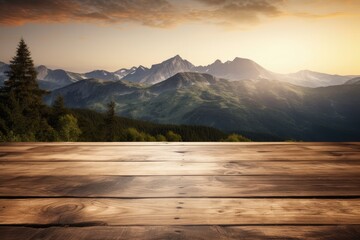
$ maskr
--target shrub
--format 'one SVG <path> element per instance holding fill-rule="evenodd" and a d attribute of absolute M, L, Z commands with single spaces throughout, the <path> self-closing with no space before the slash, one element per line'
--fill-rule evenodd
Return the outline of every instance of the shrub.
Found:
<path fill-rule="evenodd" d="M 241 135 L 237 134 L 231 134 L 225 139 L 223 140 L 226 142 L 250 142 L 251 140 Z"/>

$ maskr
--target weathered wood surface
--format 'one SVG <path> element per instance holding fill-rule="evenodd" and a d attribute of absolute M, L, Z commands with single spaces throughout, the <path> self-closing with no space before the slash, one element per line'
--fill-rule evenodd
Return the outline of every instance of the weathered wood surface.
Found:
<path fill-rule="evenodd" d="M 87 162 L 92 161 L 174 161 L 201 162 L 219 162 L 238 161 L 289 160 L 360 160 L 358 153 L 360 150 L 360 145 L 354 143 L 350 143 L 321 145 L 314 143 L 314 145 L 307 144 L 255 144 L 251 145 L 247 144 L 239 145 L 225 143 L 204 145 L 199 143 L 194 143 L 194 145 L 184 144 L 156 144 L 152 145 L 146 144 L 139 149 L 139 144 L 134 144 L 124 143 L 124 145 L 101 145 L 101 143 L 95 143 L 87 145 L 81 144 L 72 145 L 63 143 L 57 144 L 43 144 L 25 144 L 7 145 L 0 146 L 0 161 L 27 161 L 83 161 Z"/>
<path fill-rule="evenodd" d="M 356 199 L 268 199 L 214 198 L 212 199 L 206 198 L 198 199 L 190 198 L 142 199 L 122 199 L 72 198 L 58 199 L 39 198 L 35 199 L 0 199 L 0 217 L 2 224 L 51 224 L 67 225 L 89 223 L 96 223 L 102 225 L 222 225 L 271 224 L 360 224 L 360 200 Z"/>
<path fill-rule="evenodd" d="M 302 175 L 304 176 L 186 176 L 35 176 L 31 177 L 23 176 L 0 176 L 0 197 L 106 197 L 129 198 L 156 198 L 179 197 L 351 197 L 360 197 L 360 176 L 349 177 L 345 175 L 343 176 L 327 176 L 323 177 Z"/>
<path fill-rule="evenodd" d="M 360 142 L 342 143 L 28 143 L 0 144 L 0 239 L 90 239 L 279 239 L 360 239 Z"/>
<path fill-rule="evenodd" d="M 54 153 L 50 151 L 49 152 L 35 153 L 3 153 L 0 157 L 0 162 L 38 162 L 59 161 L 72 162 L 76 161 L 93 162 L 158 162 L 162 161 L 167 162 L 179 161 L 186 162 L 224 162 L 247 161 L 288 160 L 301 160 L 316 161 L 323 160 L 327 161 L 332 160 L 360 160 L 359 156 L 354 152 L 335 151 L 331 152 L 310 151 L 300 155 L 297 151 L 289 152 L 268 152 L 264 151 L 259 153 L 255 152 L 236 152 L 232 153 L 232 151 L 222 152 L 215 152 L 211 155 L 211 151 L 202 153 L 200 152 L 185 152 L 185 150 L 176 152 L 169 151 L 143 150 L 138 152 L 132 153 L 128 151 L 115 151 L 111 154 L 103 150 L 92 154 L 93 151 L 87 151 L 83 153 L 76 153 L 62 152 Z M 47 155 L 51 152 L 51 156 Z"/>
<path fill-rule="evenodd" d="M 132 176 L 137 175 L 143 176 L 160 175 L 174 175 L 189 176 L 200 175 L 204 176 L 231 175 L 313 175 L 327 175 L 331 172 L 333 176 L 340 175 L 351 175 L 356 176 L 360 171 L 360 161 L 272 161 L 247 161 L 227 163 L 217 162 L 219 163 L 192 163 L 176 161 L 168 162 L 109 162 L 105 163 L 99 162 L 37 162 L 18 163 L 4 162 L 0 163 L 0 171 L 3 175 L 20 176 L 45 176 L 49 175 L 56 176 L 85 176 L 89 175 L 93 176 L 110 175 Z"/>

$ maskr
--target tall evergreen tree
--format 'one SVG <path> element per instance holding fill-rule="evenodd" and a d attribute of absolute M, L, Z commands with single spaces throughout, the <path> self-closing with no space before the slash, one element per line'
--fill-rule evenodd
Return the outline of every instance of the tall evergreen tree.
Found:
<path fill-rule="evenodd" d="M 24 40 L 22 38 L 18 46 L 16 54 L 10 63 L 10 70 L 7 72 L 8 80 L 4 82 L 4 86 L 1 90 L 1 96 L 7 106 L 3 109 L 8 109 L 8 125 L 14 135 L 25 141 L 29 140 L 32 141 L 36 139 L 35 135 L 39 134 L 43 123 L 42 118 L 42 110 L 44 106 L 42 103 L 42 98 L 46 92 L 40 89 L 36 80 L 37 75 L 30 52 Z"/>
<path fill-rule="evenodd" d="M 4 84 L 4 91 L 9 94 L 13 94 L 15 98 L 19 103 L 20 105 L 25 106 L 32 107 L 42 105 L 42 98 L 46 92 L 40 89 L 37 83 L 36 79 L 37 75 L 30 52 L 24 40 L 21 39 L 18 46 L 16 54 L 13 58 L 10 63 L 10 69 L 7 73 L 8 79 Z"/>
<path fill-rule="evenodd" d="M 112 101 L 107 104 L 107 110 L 105 120 L 105 134 L 106 141 L 111 141 L 109 142 L 115 141 L 116 131 L 115 126 L 116 128 L 115 107 L 115 103 L 116 102 Z"/>

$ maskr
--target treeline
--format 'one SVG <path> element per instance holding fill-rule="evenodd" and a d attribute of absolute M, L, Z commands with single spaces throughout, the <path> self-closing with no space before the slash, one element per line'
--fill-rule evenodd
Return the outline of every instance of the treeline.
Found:
<path fill-rule="evenodd" d="M 113 119 L 114 123 L 109 123 L 112 117 L 109 118 L 109 111 L 105 114 L 100 113 L 85 109 L 72 109 L 71 112 L 78 120 L 78 125 L 82 132 L 79 138 L 79 141 L 221 141 L 227 138 L 226 134 L 216 129 L 210 127 L 196 126 L 174 125 L 157 124 L 144 121 L 137 120 L 116 116 Z"/>
<path fill-rule="evenodd" d="M 28 48 L 22 38 L 18 46 L 16 55 L 12 60 L 10 64 L 10 69 L 7 73 L 8 79 L 0 90 L 0 141 L 6 142 L 23 141 L 90 141 L 88 142 L 97 141 L 248 141 L 250 140 L 238 134 L 234 134 L 228 135 L 216 129 L 210 127 L 196 126 L 170 125 L 158 124 L 115 116 L 115 102 L 110 102 L 106 113 L 98 113 L 90 110 L 80 109 L 67 109 L 64 105 L 64 100 L 60 95 L 52 106 L 46 106 L 41 99 L 48 93 L 40 89 L 36 80 L 37 74 Z"/>

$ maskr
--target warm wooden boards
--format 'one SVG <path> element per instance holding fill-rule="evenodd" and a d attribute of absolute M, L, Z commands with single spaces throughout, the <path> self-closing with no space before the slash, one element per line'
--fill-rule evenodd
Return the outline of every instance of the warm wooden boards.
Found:
<path fill-rule="evenodd" d="M 318 175 L 328 175 L 330 171 L 334 175 L 355 175 L 360 172 L 360 161 L 270 161 L 246 161 L 226 163 L 191 163 L 185 162 L 174 161 L 170 162 L 109 162 L 105 163 L 99 162 L 41 162 L 14 163 L 4 162 L 0 163 L 0 173 L 13 176 L 44 176 L 48 175 L 57 176 L 80 176 L 89 175 L 93 176 L 110 175 L 132 176 L 137 175 L 143 176 L 160 175 L 174 175 L 189 176 L 200 175 L 204 176 L 225 175 Z"/>
<path fill-rule="evenodd" d="M 360 197 L 360 176 L 350 178 L 346 176 L 341 176 L 311 177 L 305 176 L 202 176 L 34 176 L 30 177 L 24 176 L 0 176 L 0 197 L 24 197 L 28 196 L 37 197 L 104 197 L 127 198 L 157 198 L 180 197 L 215 197 L 219 198 L 224 197 Z"/>
<path fill-rule="evenodd" d="M 346 143 L 20 143 L 0 145 L 0 239 L 88 239 L 275 239 L 360 239 L 360 143 Z"/>
<path fill-rule="evenodd" d="M 176 199 L 178 198 L 152 199 L 108 199 L 88 198 L 84 199 L 74 198 L 53 199 L 43 198 L 35 199 L 0 199 L 0 217 L 2 224 L 50 224 L 67 225 L 89 223 L 96 223 L 102 225 L 211 225 L 286 224 L 360 224 L 360 201 L 356 199 L 341 199 L 337 200 L 329 199 L 273 199 L 207 198 L 196 199 L 190 198 Z"/>
<path fill-rule="evenodd" d="M 250 161 L 279 160 L 339 160 L 360 160 L 357 153 L 360 148 L 357 144 L 351 143 L 320 145 L 314 142 L 314 145 L 306 144 L 281 144 L 277 143 L 271 144 L 244 144 L 240 145 L 222 143 L 206 145 L 198 143 L 194 143 L 194 145 L 184 144 L 155 144 L 153 145 L 145 144 L 139 148 L 139 144 L 109 145 L 94 145 L 95 143 L 89 145 L 79 144 L 73 145 L 61 143 L 57 145 L 51 144 L 40 145 L 36 144 L 17 145 L 11 146 L 0 146 L 0 161 L 21 162 L 38 161 L 43 162 L 52 161 L 82 161 L 86 162 L 93 161 L 112 161 L 126 162 L 161 161 L 208 162 Z"/>

